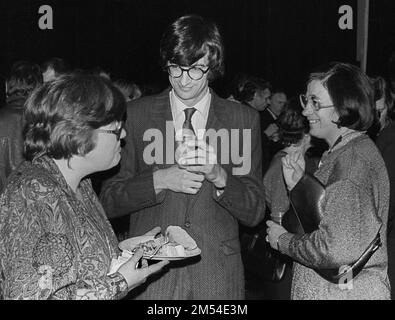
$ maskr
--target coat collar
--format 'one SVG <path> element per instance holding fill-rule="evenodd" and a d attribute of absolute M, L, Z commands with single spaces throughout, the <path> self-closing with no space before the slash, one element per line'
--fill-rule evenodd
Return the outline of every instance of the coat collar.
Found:
<path fill-rule="evenodd" d="M 38 155 L 32 160 L 32 164 L 44 170 L 52 180 L 58 184 L 64 192 L 70 196 L 75 197 L 75 193 L 67 183 L 65 178 L 55 163 L 52 158 L 51 158 L 46 155 Z M 83 187 L 86 182 L 84 178 L 80 183 L 80 187 Z"/>

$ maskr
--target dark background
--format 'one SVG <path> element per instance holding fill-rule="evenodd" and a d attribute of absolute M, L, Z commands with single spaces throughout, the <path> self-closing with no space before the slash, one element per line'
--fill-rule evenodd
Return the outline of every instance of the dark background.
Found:
<path fill-rule="evenodd" d="M 165 87 L 167 83 L 167 76 L 160 70 L 158 62 L 160 37 L 166 26 L 182 14 L 196 13 L 216 21 L 224 36 L 226 55 L 226 76 L 212 84 L 220 95 L 226 95 L 226 89 L 233 76 L 239 72 L 249 72 L 270 80 L 274 85 L 284 87 L 291 96 L 303 90 L 307 74 L 316 66 L 333 60 L 356 63 L 357 0 L 163 0 L 64 0 L 60 1 L 42 0 L 0 0 L 0 74 L 4 76 L 12 63 L 21 58 L 41 63 L 48 58 L 55 56 L 65 58 L 73 67 L 88 68 L 99 66 L 111 72 L 112 78 L 125 78 L 141 84 L 153 83 Z M 395 48 L 395 0 L 370 0 L 368 63 L 368 75 L 386 74 L 388 57 Z M 53 30 L 42 30 L 37 26 L 40 15 L 37 11 L 41 5 L 50 5 L 54 11 Z M 338 10 L 341 5 L 350 5 L 354 12 L 353 30 L 339 30 L 338 23 L 340 16 Z"/>

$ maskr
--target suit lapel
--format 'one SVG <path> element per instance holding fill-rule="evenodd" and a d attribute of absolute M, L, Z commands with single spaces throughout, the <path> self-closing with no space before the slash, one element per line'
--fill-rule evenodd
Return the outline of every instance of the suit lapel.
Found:
<path fill-rule="evenodd" d="M 210 88 L 211 98 L 210 107 L 207 121 L 206 126 L 206 130 L 211 129 L 217 131 L 223 128 L 227 128 L 222 121 L 223 117 L 218 107 L 218 97 Z M 207 188 L 212 188 L 212 183 L 208 182 L 204 182 L 202 186 L 198 193 L 193 196 L 189 197 L 190 199 L 189 204 L 188 202 L 187 216 L 190 214 L 193 207 L 203 192 Z M 217 155 L 221 154 L 221 147 L 219 142 L 217 151 Z"/>
<path fill-rule="evenodd" d="M 169 92 L 170 91 L 166 90 L 159 95 L 158 96 L 154 103 L 152 107 L 152 119 L 156 124 L 158 129 L 164 134 L 166 133 L 166 121 L 173 121 L 172 116 L 170 105 L 169 96 Z"/>
<path fill-rule="evenodd" d="M 219 108 L 217 108 L 218 102 L 218 96 L 211 90 L 210 89 L 211 97 L 210 108 L 209 110 L 208 117 L 206 125 L 206 130 L 211 129 L 209 128 L 216 130 L 216 131 L 222 128 L 226 128 L 226 127 L 221 120 L 222 118 L 223 120 L 223 116 L 220 112 Z"/>
<path fill-rule="evenodd" d="M 153 105 L 151 114 L 155 127 L 162 133 L 163 141 L 163 164 L 157 164 L 158 168 L 161 169 L 169 167 L 175 163 L 168 160 L 172 151 L 172 156 L 174 160 L 174 128 L 172 114 L 170 105 L 169 94 L 169 90 L 167 89 L 158 96 Z M 173 138 L 170 138 L 172 134 Z"/>

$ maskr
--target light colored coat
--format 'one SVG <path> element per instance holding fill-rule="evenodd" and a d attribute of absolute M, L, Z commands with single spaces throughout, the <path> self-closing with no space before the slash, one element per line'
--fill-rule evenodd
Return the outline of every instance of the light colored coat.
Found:
<path fill-rule="evenodd" d="M 314 175 L 326 186 L 326 195 L 322 204 L 323 217 L 318 230 L 308 234 L 298 236 L 288 233 L 283 234 L 279 239 L 280 251 L 289 255 L 299 263 L 295 262 L 291 297 L 295 299 L 309 300 L 314 299 L 390 299 L 390 287 L 387 274 L 387 241 L 386 237 L 389 200 L 389 183 L 387 171 L 383 160 L 375 145 L 366 135 L 362 134 L 344 140 L 330 153 L 325 153 L 321 161 L 321 165 Z M 346 288 L 337 284 L 332 284 L 318 275 L 312 268 L 339 268 L 358 259 L 374 238 L 380 228 L 382 245 L 374 254 L 357 277 L 352 280 L 352 287 Z"/>

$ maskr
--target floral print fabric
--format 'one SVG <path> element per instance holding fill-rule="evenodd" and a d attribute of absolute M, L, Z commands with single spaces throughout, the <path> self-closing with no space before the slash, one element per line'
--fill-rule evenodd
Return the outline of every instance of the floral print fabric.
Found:
<path fill-rule="evenodd" d="M 127 284 L 124 278 L 118 273 L 107 276 L 112 258 L 116 258 L 119 254 L 116 237 L 100 203 L 92 188 L 89 179 L 81 181 L 79 188 L 82 199 L 78 199 L 65 180 L 55 163 L 47 156 L 35 158 L 32 163 L 24 162 L 11 176 L 8 184 L 0 198 L 0 298 L 7 299 L 113 299 L 123 297 L 127 292 Z"/>

